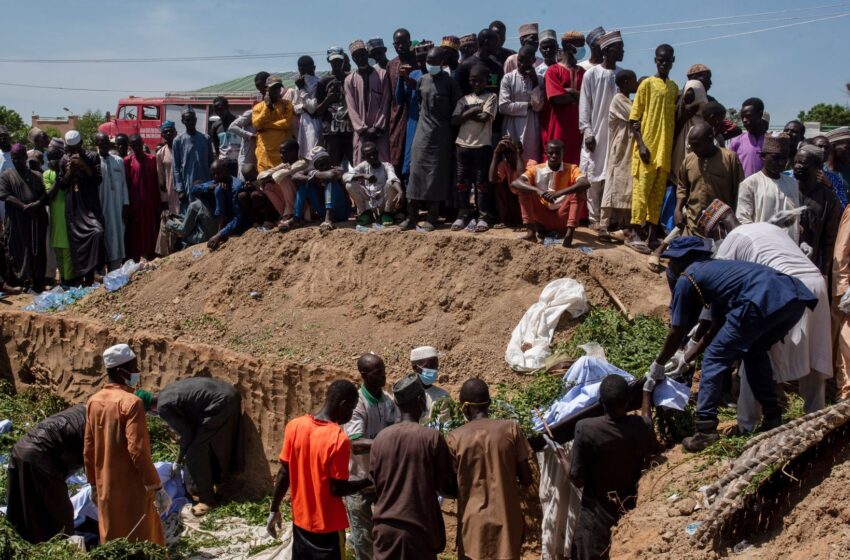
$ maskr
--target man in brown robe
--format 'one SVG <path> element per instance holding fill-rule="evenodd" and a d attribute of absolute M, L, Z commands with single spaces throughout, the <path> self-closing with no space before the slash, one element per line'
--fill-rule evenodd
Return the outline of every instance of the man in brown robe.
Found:
<path fill-rule="evenodd" d="M 393 35 L 393 46 L 398 56 L 388 62 L 386 69 L 390 85 L 391 99 L 390 115 L 388 125 L 390 162 L 398 173 L 402 169 L 404 161 L 406 138 L 406 123 L 408 115 L 407 104 L 400 104 L 394 94 L 398 86 L 400 69 L 404 64 L 416 69 L 416 59 L 411 44 L 410 32 L 403 28 L 398 28 Z"/>
<path fill-rule="evenodd" d="M 353 165 L 363 162 L 362 145 L 368 141 L 374 142 L 378 148 L 381 161 L 389 161 L 389 140 L 387 122 L 389 118 L 391 93 L 387 72 L 379 67 L 374 67 L 369 64 L 368 52 L 363 41 L 355 40 L 349 46 L 352 61 L 357 65 L 357 69 L 345 78 L 343 89 L 349 116 L 354 130 L 353 143 Z"/>
<path fill-rule="evenodd" d="M 13 167 L 0 174 L 0 200 L 5 203 L 6 211 L 3 234 L 8 274 L 21 285 L 28 286 L 38 293 L 43 290 L 46 265 L 46 241 L 48 221 L 45 205 L 47 198 L 41 174 L 30 170 L 27 164 L 27 149 L 21 144 L 15 144 L 10 150 Z"/>
<path fill-rule="evenodd" d="M 131 542 L 149 541 L 164 546 L 165 542 L 159 512 L 167 511 L 171 501 L 162 484 L 151 458 L 151 450 L 143 403 L 132 391 L 139 382 L 138 366 L 135 353 L 125 344 L 118 344 L 107 349 L 102 356 L 109 382 L 88 400 L 84 448 L 84 459 L 87 478 L 92 487 L 92 499 L 97 504 L 101 544 L 124 537 Z"/>

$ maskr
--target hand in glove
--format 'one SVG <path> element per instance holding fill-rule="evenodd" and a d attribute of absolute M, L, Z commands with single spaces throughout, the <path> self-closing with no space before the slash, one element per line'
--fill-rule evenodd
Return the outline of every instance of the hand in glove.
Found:
<path fill-rule="evenodd" d="M 814 250 L 810 245 L 805 242 L 801 242 L 800 244 L 800 248 L 804 254 L 808 257 L 811 257 L 814 252 Z"/>
<path fill-rule="evenodd" d="M 685 359 L 685 354 L 682 350 L 678 350 L 674 355 L 665 365 L 665 375 L 672 377 L 678 377 L 685 373 L 689 367 L 689 365 Z"/>
<path fill-rule="evenodd" d="M 166 513 L 171 506 L 172 500 L 168 493 L 162 488 L 161 488 L 156 491 L 155 498 L 155 506 L 158 513 L 161 514 Z"/>
<path fill-rule="evenodd" d="M 271 512 L 270 513 L 267 519 L 266 529 L 269 535 L 273 538 L 277 538 L 278 534 L 278 530 L 282 527 L 282 520 L 281 515 L 279 511 Z"/>
<path fill-rule="evenodd" d="M 657 383 L 654 379 L 647 377 L 645 380 L 643 387 L 643 391 L 648 393 L 652 393 Z"/>
<path fill-rule="evenodd" d="M 795 209 L 779 211 L 770 218 L 769 217 L 768 223 L 775 225 L 781 228 L 786 228 L 792 226 L 795 222 L 797 218 L 806 207 L 800 207 Z"/>
<path fill-rule="evenodd" d="M 839 310 L 845 313 L 850 313 L 850 289 L 848 289 L 842 296 L 838 304 Z"/>
<path fill-rule="evenodd" d="M 666 379 L 665 366 L 654 361 L 650 367 L 645 377 L 652 379 L 655 381 L 661 381 Z"/>

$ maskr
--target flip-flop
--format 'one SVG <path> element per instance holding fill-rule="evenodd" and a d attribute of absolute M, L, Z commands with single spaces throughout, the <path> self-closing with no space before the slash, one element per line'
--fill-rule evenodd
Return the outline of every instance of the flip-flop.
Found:
<path fill-rule="evenodd" d="M 464 218 L 458 218 L 452 223 L 451 227 L 451 231 L 460 231 L 464 229 L 465 227 L 465 223 L 463 219 Z"/>
<path fill-rule="evenodd" d="M 626 241 L 625 245 L 631 249 L 641 254 L 646 255 L 651 255 L 651 250 L 647 244 L 643 241 Z"/>
<path fill-rule="evenodd" d="M 486 232 L 490 229 L 489 226 L 485 220 L 479 219 L 476 225 L 475 232 L 480 233 Z"/>
<path fill-rule="evenodd" d="M 659 273 L 664 271 L 666 267 L 660 264 L 660 257 L 656 254 L 651 254 L 648 259 L 648 264 L 647 262 L 648 267 L 651 271 L 655 273 Z"/>
<path fill-rule="evenodd" d="M 626 236 L 623 230 L 617 230 L 612 232 L 610 230 L 608 233 L 610 238 L 613 242 L 624 243 L 627 241 Z"/>
<path fill-rule="evenodd" d="M 327 232 L 332 230 L 335 229 L 333 224 L 330 222 L 322 222 L 319 227 L 320 232 Z"/>

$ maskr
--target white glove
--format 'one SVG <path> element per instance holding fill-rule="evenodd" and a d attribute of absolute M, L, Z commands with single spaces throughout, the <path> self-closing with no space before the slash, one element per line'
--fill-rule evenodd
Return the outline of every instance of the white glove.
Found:
<path fill-rule="evenodd" d="M 666 379 L 665 366 L 654 361 L 653 362 L 645 377 L 650 378 L 656 381 L 661 381 Z"/>
<path fill-rule="evenodd" d="M 850 289 L 848 289 L 842 296 L 839 302 L 838 306 L 839 310 L 845 313 L 850 313 Z"/>
<path fill-rule="evenodd" d="M 813 254 L 814 250 L 810 245 L 805 242 L 801 242 L 800 244 L 800 248 L 804 254 L 808 257 L 809 257 Z"/>
<path fill-rule="evenodd" d="M 157 512 L 161 515 L 167 512 L 173 502 L 170 496 L 164 489 L 165 488 L 161 488 L 156 491 L 155 498 L 155 505 Z"/>
<path fill-rule="evenodd" d="M 797 217 L 808 208 L 805 205 L 791 210 L 786 210 L 780 211 L 773 215 L 768 221 L 768 223 L 775 225 L 781 228 L 786 228 L 792 226 L 795 222 Z"/>
<path fill-rule="evenodd" d="M 652 393 L 657 383 L 654 379 L 647 377 L 645 380 L 643 387 L 643 391 L 648 393 Z"/>
<path fill-rule="evenodd" d="M 270 512 L 267 521 L 266 529 L 269 535 L 273 538 L 277 538 L 277 531 L 281 528 L 282 524 L 282 520 L 281 515 L 279 511 L 275 512 Z"/>
<path fill-rule="evenodd" d="M 685 359 L 685 354 L 682 350 L 678 350 L 670 360 L 665 365 L 665 375 L 672 377 L 677 377 L 682 375 L 689 367 L 689 365 Z"/>

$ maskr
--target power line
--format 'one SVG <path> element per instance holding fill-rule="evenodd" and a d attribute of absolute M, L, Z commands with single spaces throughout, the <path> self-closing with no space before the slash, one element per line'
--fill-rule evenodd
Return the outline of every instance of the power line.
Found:
<path fill-rule="evenodd" d="M 737 21 L 707 24 L 702 25 L 664 28 L 622 32 L 624 36 L 629 36 L 641 34 L 668 32 L 686 30 L 710 29 L 714 28 L 747 25 L 776 22 L 795 21 L 803 20 L 811 17 L 811 15 L 797 16 L 781 18 L 774 18 L 754 20 Z M 844 15 L 836 12 L 837 13 L 821 14 L 824 18 L 831 16 Z"/>
<path fill-rule="evenodd" d="M 841 3 L 789 9 L 774 11 L 726 16 L 711 18 L 675 21 L 671 22 L 657 23 L 629 26 L 623 26 L 619 27 L 620 30 L 629 29 L 636 29 L 669 25 L 673 25 L 704 22 L 708 22 L 747 17 L 756 17 L 768 15 L 772 15 L 797 12 L 803 11 L 810 12 L 814 10 L 846 6 L 848 2 L 841 2 Z"/>
<path fill-rule="evenodd" d="M 12 83 L 0 82 L 0 86 L 42 89 L 93 92 L 127 93 L 129 91 L 136 93 L 162 93 L 167 90 L 140 90 L 127 88 L 123 89 L 80 88 L 43 85 Z"/>
<path fill-rule="evenodd" d="M 737 37 L 760 33 L 793 27 L 816 22 L 843 18 L 849 16 L 850 12 L 840 14 L 789 24 L 730 34 L 676 43 L 675 46 L 678 47 L 717 40 Z"/>

